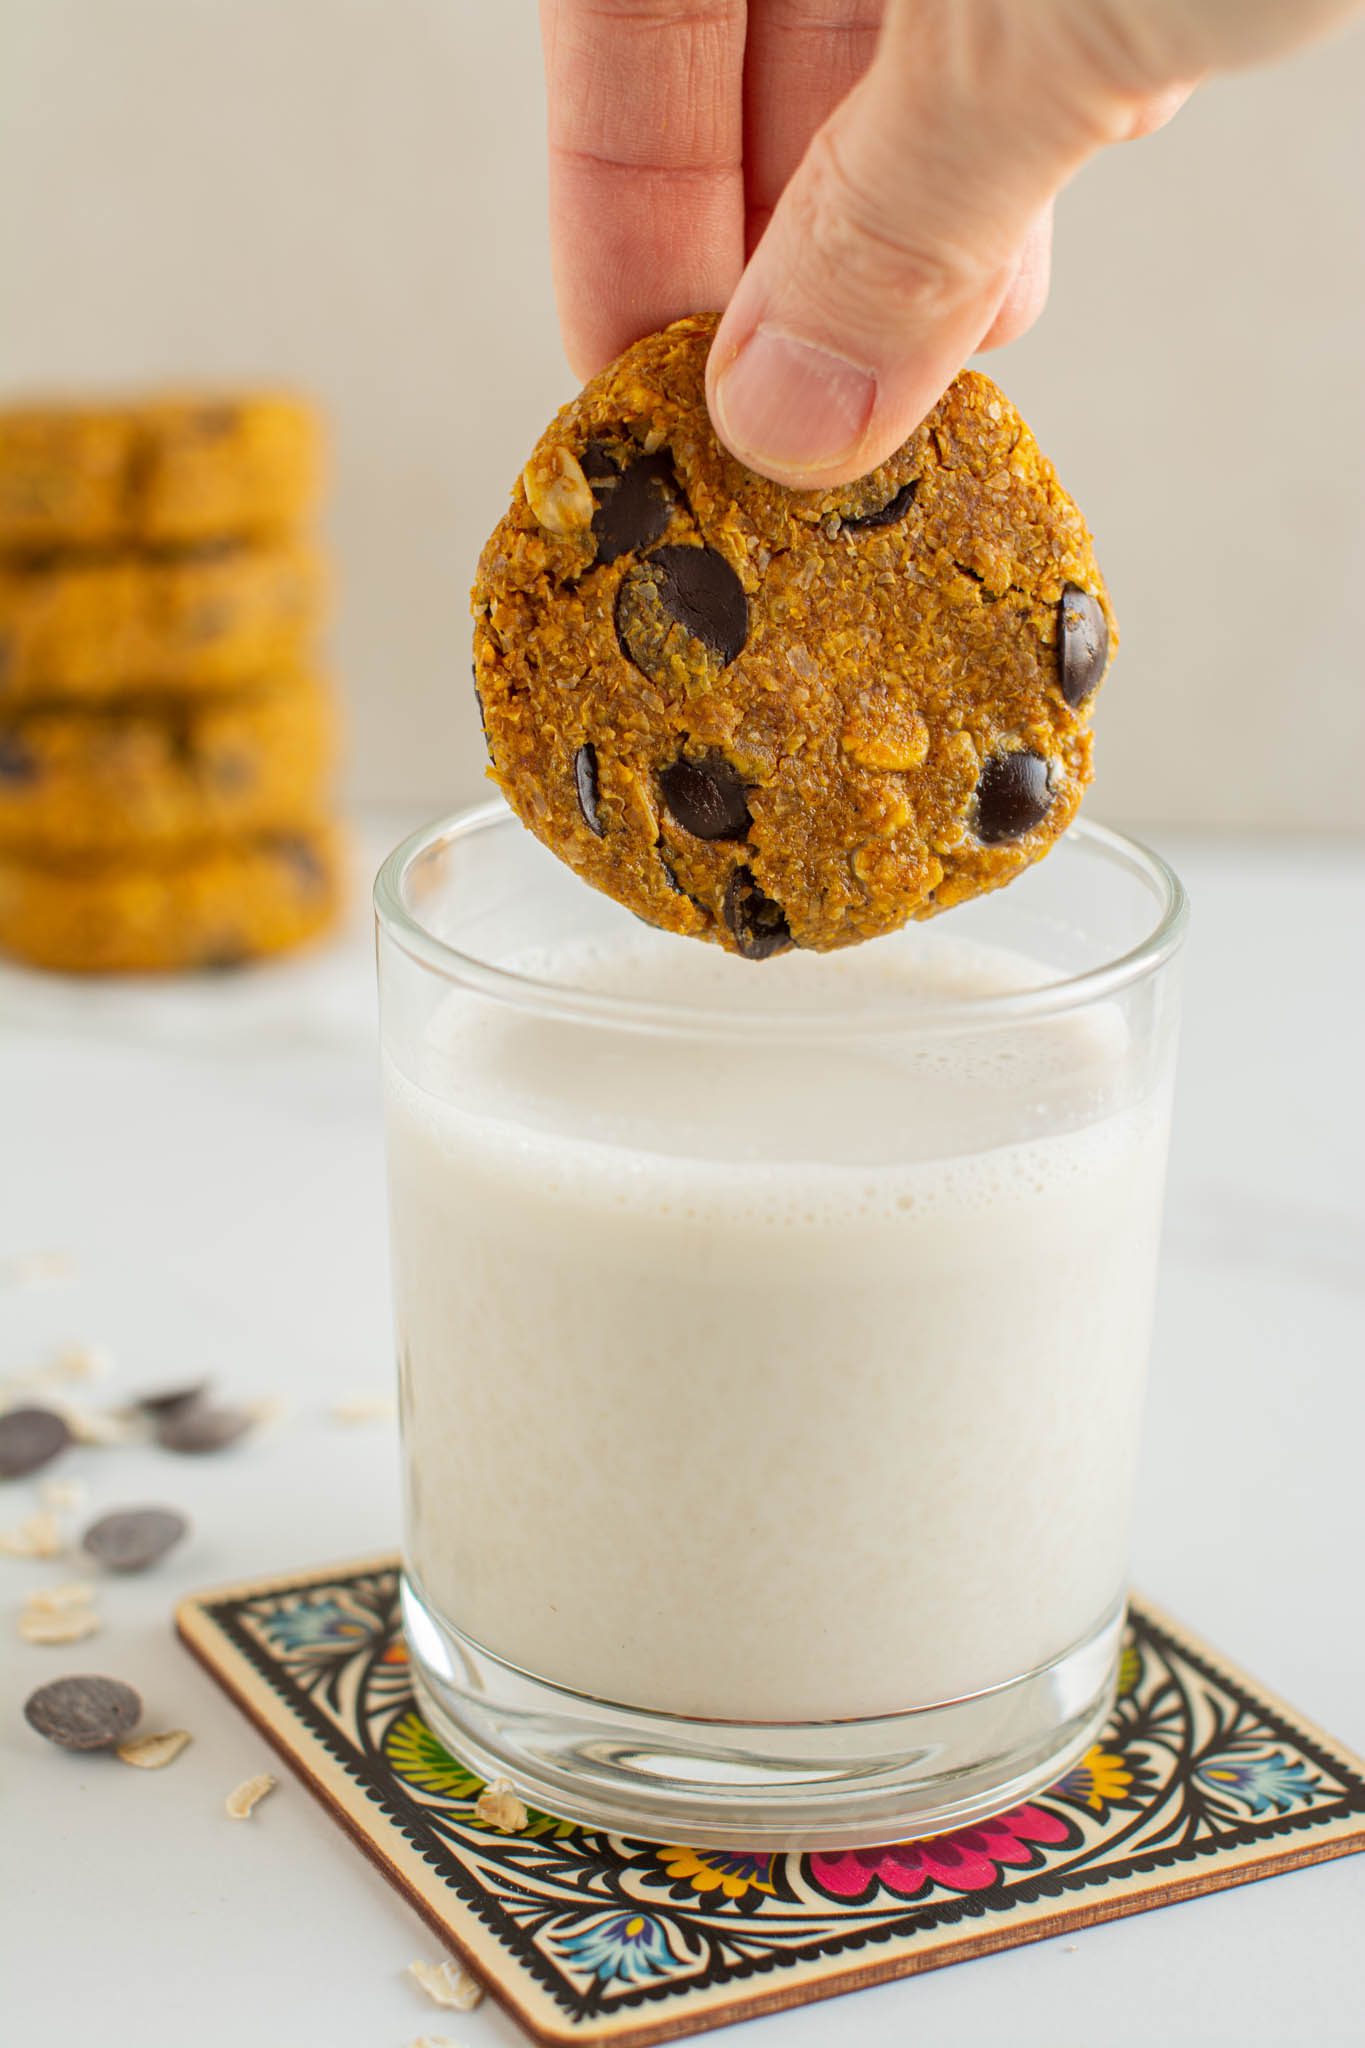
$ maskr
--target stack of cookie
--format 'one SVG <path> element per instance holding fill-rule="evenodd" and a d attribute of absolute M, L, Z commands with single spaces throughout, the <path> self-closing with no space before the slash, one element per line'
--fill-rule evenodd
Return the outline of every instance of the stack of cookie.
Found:
<path fill-rule="evenodd" d="M 316 663 L 323 571 L 305 527 L 317 498 L 322 438 L 315 413 L 293 396 L 266 393 L 0 412 L 0 949 L 40 966 L 85 973 L 220 967 L 293 947 L 329 925 L 341 896 L 341 853 L 327 805 L 338 721 Z"/>

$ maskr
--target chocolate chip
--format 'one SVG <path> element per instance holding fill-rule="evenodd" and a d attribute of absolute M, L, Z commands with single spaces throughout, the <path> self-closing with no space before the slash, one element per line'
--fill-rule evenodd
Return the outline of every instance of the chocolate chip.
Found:
<path fill-rule="evenodd" d="M 1103 609 L 1095 598 L 1075 584 L 1068 583 L 1064 588 L 1058 609 L 1058 648 L 1059 684 L 1063 697 L 1070 706 L 1077 709 L 1091 695 L 1103 676 L 1108 656 L 1109 628 Z"/>
<path fill-rule="evenodd" d="M 748 866 L 735 869 L 727 885 L 723 906 L 724 918 L 742 957 L 758 962 L 788 949 L 793 943 L 787 919 L 781 907 L 762 890 Z"/>
<path fill-rule="evenodd" d="M 142 1700 L 134 1689 L 121 1681 L 97 1675 L 74 1675 L 56 1679 L 34 1691 L 24 1705 L 25 1718 L 40 1735 L 60 1746 L 79 1751 L 92 1751 L 111 1747 L 135 1728 L 142 1715 Z"/>
<path fill-rule="evenodd" d="M 293 872 L 299 881 L 311 892 L 325 888 L 328 878 L 326 866 L 316 849 L 307 839 L 297 835 L 281 835 L 273 841 L 274 852 Z"/>
<path fill-rule="evenodd" d="M 251 956 L 244 943 L 239 940 L 219 937 L 199 956 L 198 968 L 205 973 L 224 973 L 234 971 L 245 965 Z"/>
<path fill-rule="evenodd" d="M 28 784 L 38 779 L 40 772 L 39 760 L 16 732 L 0 732 L 0 783 Z"/>
<path fill-rule="evenodd" d="M 844 515 L 841 523 L 846 527 L 860 529 L 878 528 L 893 524 L 902 517 L 914 501 L 919 485 L 919 478 L 913 478 L 899 488 L 882 507 L 861 515 Z"/>
<path fill-rule="evenodd" d="M 1032 751 L 1016 751 L 994 756 L 986 762 L 977 785 L 975 824 L 976 837 L 985 845 L 1017 839 L 1036 827 L 1046 816 L 1053 802 L 1048 761 Z"/>
<path fill-rule="evenodd" d="M 160 1422 L 156 1433 L 158 1442 L 163 1448 L 182 1454 L 207 1454 L 226 1448 L 243 1436 L 253 1426 L 253 1417 L 244 1410 L 197 1401 L 174 1411 Z"/>
<path fill-rule="evenodd" d="M 37 1406 L 20 1406 L 0 1415 L 0 1479 L 21 1477 L 44 1467 L 71 1442 L 71 1433 L 64 1419 L 59 1414 Z"/>
<path fill-rule="evenodd" d="M 670 682 L 679 663 L 696 668 L 696 661 L 678 641 L 678 632 L 701 647 L 706 658 L 705 674 L 717 673 L 740 653 L 747 633 L 747 601 L 739 578 L 722 556 L 705 547 L 668 546 L 632 566 L 618 590 L 615 619 L 618 639 L 625 653 L 644 673 L 661 682 Z"/>
<path fill-rule="evenodd" d="M 687 895 L 671 862 L 660 848 L 656 847 L 657 856 L 666 882 L 671 891 L 680 895 Z"/>
<path fill-rule="evenodd" d="M 597 757 L 595 747 L 589 742 L 577 748 L 574 759 L 574 773 L 579 808 L 590 831 L 600 838 L 605 835 L 605 826 L 600 814 Z"/>
<path fill-rule="evenodd" d="M 752 822 L 748 806 L 746 785 L 738 772 L 722 754 L 712 751 L 698 760 L 681 758 L 660 772 L 660 785 L 669 813 L 683 829 L 703 840 L 743 840 Z"/>
<path fill-rule="evenodd" d="M 135 1405 L 146 1414 L 157 1419 L 172 1415 L 204 1400 L 208 1392 L 208 1381 L 199 1381 L 152 1392 L 138 1397 Z"/>
<path fill-rule="evenodd" d="M 596 563 L 609 564 L 625 552 L 645 550 L 661 537 L 671 518 L 674 500 L 674 477 L 671 459 L 664 449 L 635 457 L 622 469 L 604 443 L 590 443 L 580 464 L 593 492 L 595 508 L 591 524 L 596 543 Z"/>
<path fill-rule="evenodd" d="M 110 1511 L 99 1518 L 86 1529 L 81 1539 L 82 1548 L 109 1570 L 124 1573 L 140 1572 L 155 1564 L 186 1535 L 189 1525 L 184 1515 L 168 1509 L 152 1507 Z"/>
<path fill-rule="evenodd" d="M 471 675 L 475 699 L 485 746 L 491 760 L 491 746 L 484 703 L 478 684 L 477 667 L 471 663 Z"/>

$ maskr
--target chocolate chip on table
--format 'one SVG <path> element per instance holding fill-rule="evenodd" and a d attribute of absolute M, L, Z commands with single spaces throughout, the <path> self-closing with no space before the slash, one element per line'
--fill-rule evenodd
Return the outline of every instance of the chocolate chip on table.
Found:
<path fill-rule="evenodd" d="M 206 1399 L 209 1389 L 208 1381 L 198 1381 L 138 1396 L 135 1406 L 146 1414 L 158 1420 L 170 1416 Z"/>
<path fill-rule="evenodd" d="M 253 1426 L 254 1417 L 246 1410 L 224 1406 L 216 1406 L 201 1400 L 177 1409 L 160 1421 L 156 1433 L 157 1442 L 164 1448 L 178 1453 L 195 1455 L 212 1453 L 231 1446 Z"/>
<path fill-rule="evenodd" d="M 1077 709 L 1091 695 L 1103 676 L 1108 656 L 1109 636 L 1108 623 L 1102 608 L 1095 598 L 1075 584 L 1068 583 L 1064 588 L 1058 611 L 1058 650 L 1059 684 L 1063 697 L 1070 706 Z"/>
<path fill-rule="evenodd" d="M 580 463 L 596 501 L 591 526 L 596 542 L 596 563 L 608 565 L 624 553 L 646 549 L 661 537 L 671 519 L 674 501 L 674 472 L 667 450 L 639 454 L 621 467 L 603 442 L 591 442 Z"/>
<path fill-rule="evenodd" d="M 61 1415 L 39 1406 L 21 1406 L 0 1415 L 0 1479 L 23 1477 L 44 1467 L 72 1441 L 71 1429 Z"/>
<path fill-rule="evenodd" d="M 0 732 L 0 782 L 15 785 L 31 783 L 40 777 L 40 765 L 37 758 L 19 735 L 13 732 Z"/>
<path fill-rule="evenodd" d="M 996 844 L 1021 837 L 1042 822 L 1053 804 L 1049 764 L 1043 757 L 1031 751 L 1021 750 L 993 756 L 984 764 L 976 790 L 975 835 L 983 844 Z"/>
<path fill-rule="evenodd" d="M 109 1570 L 122 1573 L 140 1572 L 158 1562 L 187 1534 L 189 1526 L 186 1517 L 173 1510 L 152 1507 L 109 1511 L 87 1527 L 81 1539 L 82 1548 Z"/>
<path fill-rule="evenodd" d="M 919 478 L 913 478 L 899 488 L 883 507 L 860 515 L 842 515 L 841 523 L 845 528 L 866 529 L 888 526 L 899 520 L 913 503 L 919 484 Z"/>
<path fill-rule="evenodd" d="M 778 904 L 763 891 L 748 866 L 735 869 L 727 885 L 723 906 L 725 921 L 735 940 L 741 956 L 750 960 L 761 961 L 788 949 L 793 943 L 786 915 Z"/>
<path fill-rule="evenodd" d="M 605 836 L 605 827 L 600 813 L 597 759 L 595 747 L 589 742 L 577 748 L 574 759 L 574 773 L 579 808 L 590 831 L 599 838 Z"/>
<path fill-rule="evenodd" d="M 697 761 L 682 757 L 661 771 L 659 779 L 665 803 L 673 819 L 693 836 L 706 840 L 743 840 L 752 824 L 747 798 L 747 784 L 724 755 L 712 750 Z"/>
<path fill-rule="evenodd" d="M 38 1689 L 25 1701 L 24 1714 L 30 1725 L 49 1741 L 72 1750 L 89 1751 L 113 1747 L 137 1725 L 142 1713 L 142 1701 L 134 1689 L 121 1681 L 98 1675 L 72 1675 L 54 1680 Z"/>

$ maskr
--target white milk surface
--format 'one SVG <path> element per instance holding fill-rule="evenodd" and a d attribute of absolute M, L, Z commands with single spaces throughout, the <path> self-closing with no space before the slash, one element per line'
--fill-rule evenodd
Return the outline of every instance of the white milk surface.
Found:
<path fill-rule="evenodd" d="M 1123 1102 L 1124 1022 L 1115 1008 L 1053 1019 L 1004 1051 L 984 1032 L 920 1049 L 663 1040 L 565 1026 L 458 992 L 444 1000 L 404 1073 L 386 1066 L 396 1305 L 407 1467 L 409 1564 L 430 1606 L 483 1646 L 534 1674 L 605 1699 L 700 1717 L 779 1721 L 874 1715 L 957 1698 L 1039 1667 L 1087 1634 L 1121 1593 L 1165 1164 L 1165 1102 Z M 665 998 L 677 973 L 708 975 L 725 1001 L 774 975 L 641 934 L 592 957 L 592 981 Z M 911 972 L 921 993 L 977 994 L 1042 978 L 1017 958 L 943 941 Z M 877 998 L 904 966 L 874 948 L 840 957 L 841 992 Z"/>

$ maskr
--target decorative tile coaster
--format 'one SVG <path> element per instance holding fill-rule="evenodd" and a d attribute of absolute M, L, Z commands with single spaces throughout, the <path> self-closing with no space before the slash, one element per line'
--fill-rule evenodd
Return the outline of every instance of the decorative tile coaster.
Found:
<path fill-rule="evenodd" d="M 1133 1605 L 1116 1710 L 1102 1742 L 1046 1796 L 953 1834 L 871 1851 L 770 1855 L 663 1847 L 587 1831 L 533 1810 L 526 1833 L 508 1837 L 481 1825 L 472 1808 L 482 1783 L 441 1748 L 414 1706 L 397 1614 L 398 1565 L 387 1559 L 236 1585 L 184 1603 L 176 1617 L 183 1639 L 367 1853 L 539 2041 L 634 2048 L 1365 1849 L 1365 1766 L 1148 1606 Z"/>

